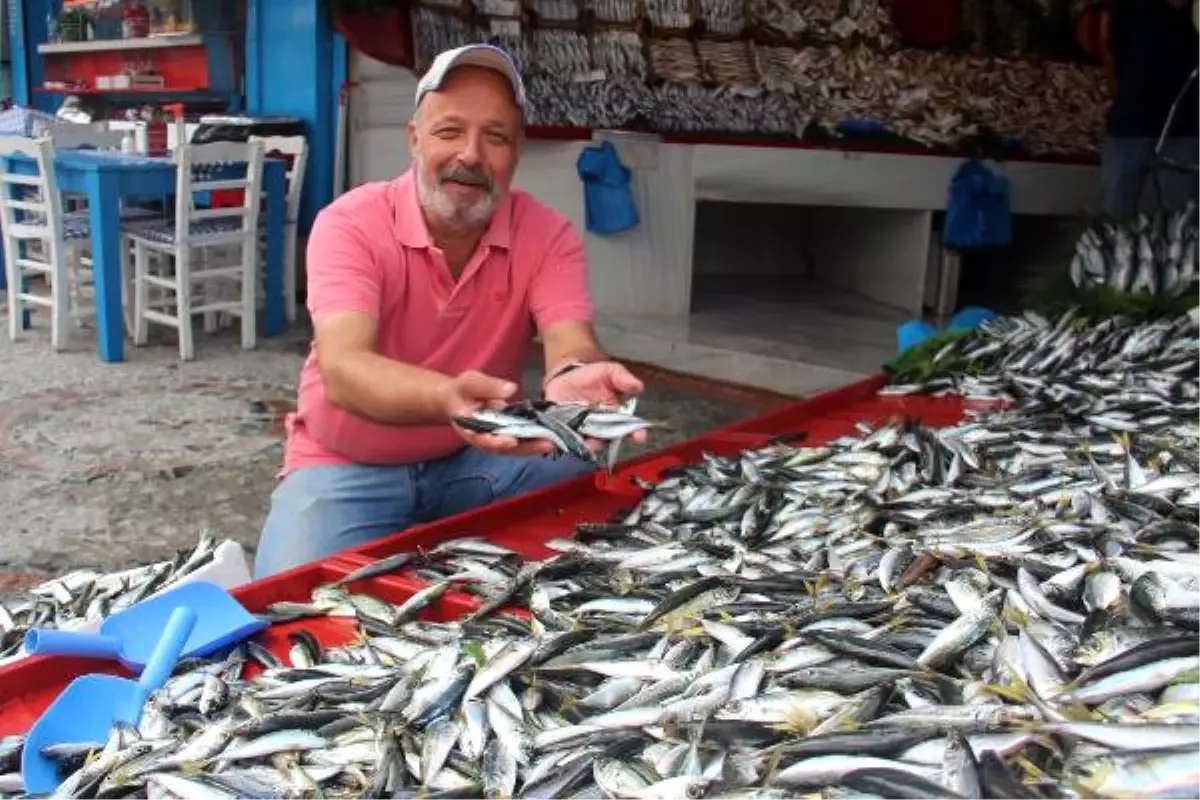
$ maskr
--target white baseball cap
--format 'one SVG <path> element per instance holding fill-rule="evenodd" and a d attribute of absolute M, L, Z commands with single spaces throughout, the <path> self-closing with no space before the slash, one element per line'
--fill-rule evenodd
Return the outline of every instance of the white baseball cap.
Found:
<path fill-rule="evenodd" d="M 472 44 L 445 51 L 436 56 L 428 70 L 418 83 L 415 96 L 415 103 L 418 108 L 427 92 L 437 92 L 452 69 L 462 66 L 476 66 L 493 70 L 505 76 L 511 84 L 517 106 L 524 113 L 526 100 L 523 82 L 515 63 L 505 51 L 495 46 L 484 44 Z"/>

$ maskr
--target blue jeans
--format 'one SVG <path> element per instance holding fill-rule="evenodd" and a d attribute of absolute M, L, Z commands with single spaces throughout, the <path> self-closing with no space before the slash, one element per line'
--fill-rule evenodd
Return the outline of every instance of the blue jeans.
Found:
<path fill-rule="evenodd" d="M 324 465 L 292 471 L 276 487 L 254 560 L 254 576 L 256 580 L 355 547 L 415 525 L 445 517 L 548 486 L 593 470 L 594 466 L 566 455 L 554 459 L 492 455 L 469 447 L 443 459 L 407 465 L 387 466 L 365 465 Z"/>
<path fill-rule="evenodd" d="M 1161 210 L 1174 211 L 1182 207 L 1188 199 L 1197 199 L 1197 175 L 1164 166 L 1152 171 L 1152 161 L 1157 138 L 1145 137 L 1123 137 L 1105 136 L 1101 168 L 1104 210 L 1106 214 L 1119 219 L 1132 218 L 1143 206 L 1143 192 L 1147 190 L 1149 203 L 1146 208 L 1159 208 L 1159 192 L 1161 188 Z M 1162 156 L 1184 165 L 1195 165 L 1200 148 L 1200 137 L 1169 137 L 1164 140 Z"/>

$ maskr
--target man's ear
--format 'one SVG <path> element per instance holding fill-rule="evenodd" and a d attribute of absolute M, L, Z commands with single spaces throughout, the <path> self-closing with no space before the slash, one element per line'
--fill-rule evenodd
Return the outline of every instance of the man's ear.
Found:
<path fill-rule="evenodd" d="M 410 156 L 415 157 L 419 136 L 417 125 L 417 121 L 415 117 L 408 122 L 406 127 L 407 139 Z"/>

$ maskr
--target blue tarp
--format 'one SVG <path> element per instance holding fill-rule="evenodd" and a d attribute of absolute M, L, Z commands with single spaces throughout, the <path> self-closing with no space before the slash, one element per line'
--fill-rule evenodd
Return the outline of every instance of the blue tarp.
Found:
<path fill-rule="evenodd" d="M 586 228 L 591 233 L 603 235 L 616 233 L 636 227 L 641 222 L 630 185 L 632 174 L 621 162 L 615 147 L 607 140 L 584 148 L 577 159 L 577 171 L 584 186 Z"/>
<path fill-rule="evenodd" d="M 942 233 L 943 242 L 947 247 L 962 248 L 975 248 L 1010 244 L 1012 239 L 1011 214 L 1011 188 L 1009 180 L 987 168 L 982 162 L 974 159 L 962 163 L 949 185 L 946 215 Z"/>

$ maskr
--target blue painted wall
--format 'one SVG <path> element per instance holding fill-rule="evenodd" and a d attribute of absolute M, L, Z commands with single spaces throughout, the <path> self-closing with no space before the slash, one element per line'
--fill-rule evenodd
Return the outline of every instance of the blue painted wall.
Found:
<path fill-rule="evenodd" d="M 346 47 L 344 38 L 331 29 L 320 0 L 247 0 L 246 63 L 246 107 L 250 114 L 299 116 L 306 121 L 310 154 L 307 167 L 300 223 L 301 232 L 307 231 L 315 214 L 332 198 L 338 92 L 346 73 Z"/>
<path fill-rule="evenodd" d="M 19 0 L 10 4 L 9 40 L 11 56 L 11 70 L 14 100 L 20 105 L 50 112 L 57 108 L 60 99 L 54 95 L 32 92 L 33 87 L 39 87 L 44 83 L 41 58 L 37 51 L 37 45 L 48 39 L 47 20 L 51 14 L 56 18 L 62 3 L 58 0 Z"/>
<path fill-rule="evenodd" d="M 301 232 L 307 232 L 316 213 L 332 198 L 338 92 L 347 75 L 347 48 L 344 38 L 331 29 L 320 0 L 246 0 L 244 100 L 246 112 L 252 115 L 284 115 L 301 117 L 306 123 L 310 154 L 307 165 L 300 224 Z M 14 97 L 19 104 L 53 111 L 60 98 L 30 91 L 42 83 L 41 59 L 35 47 L 47 39 L 47 13 L 57 15 L 61 0 L 18 0 L 12 4 L 19 13 L 14 16 L 9 27 Z"/>

